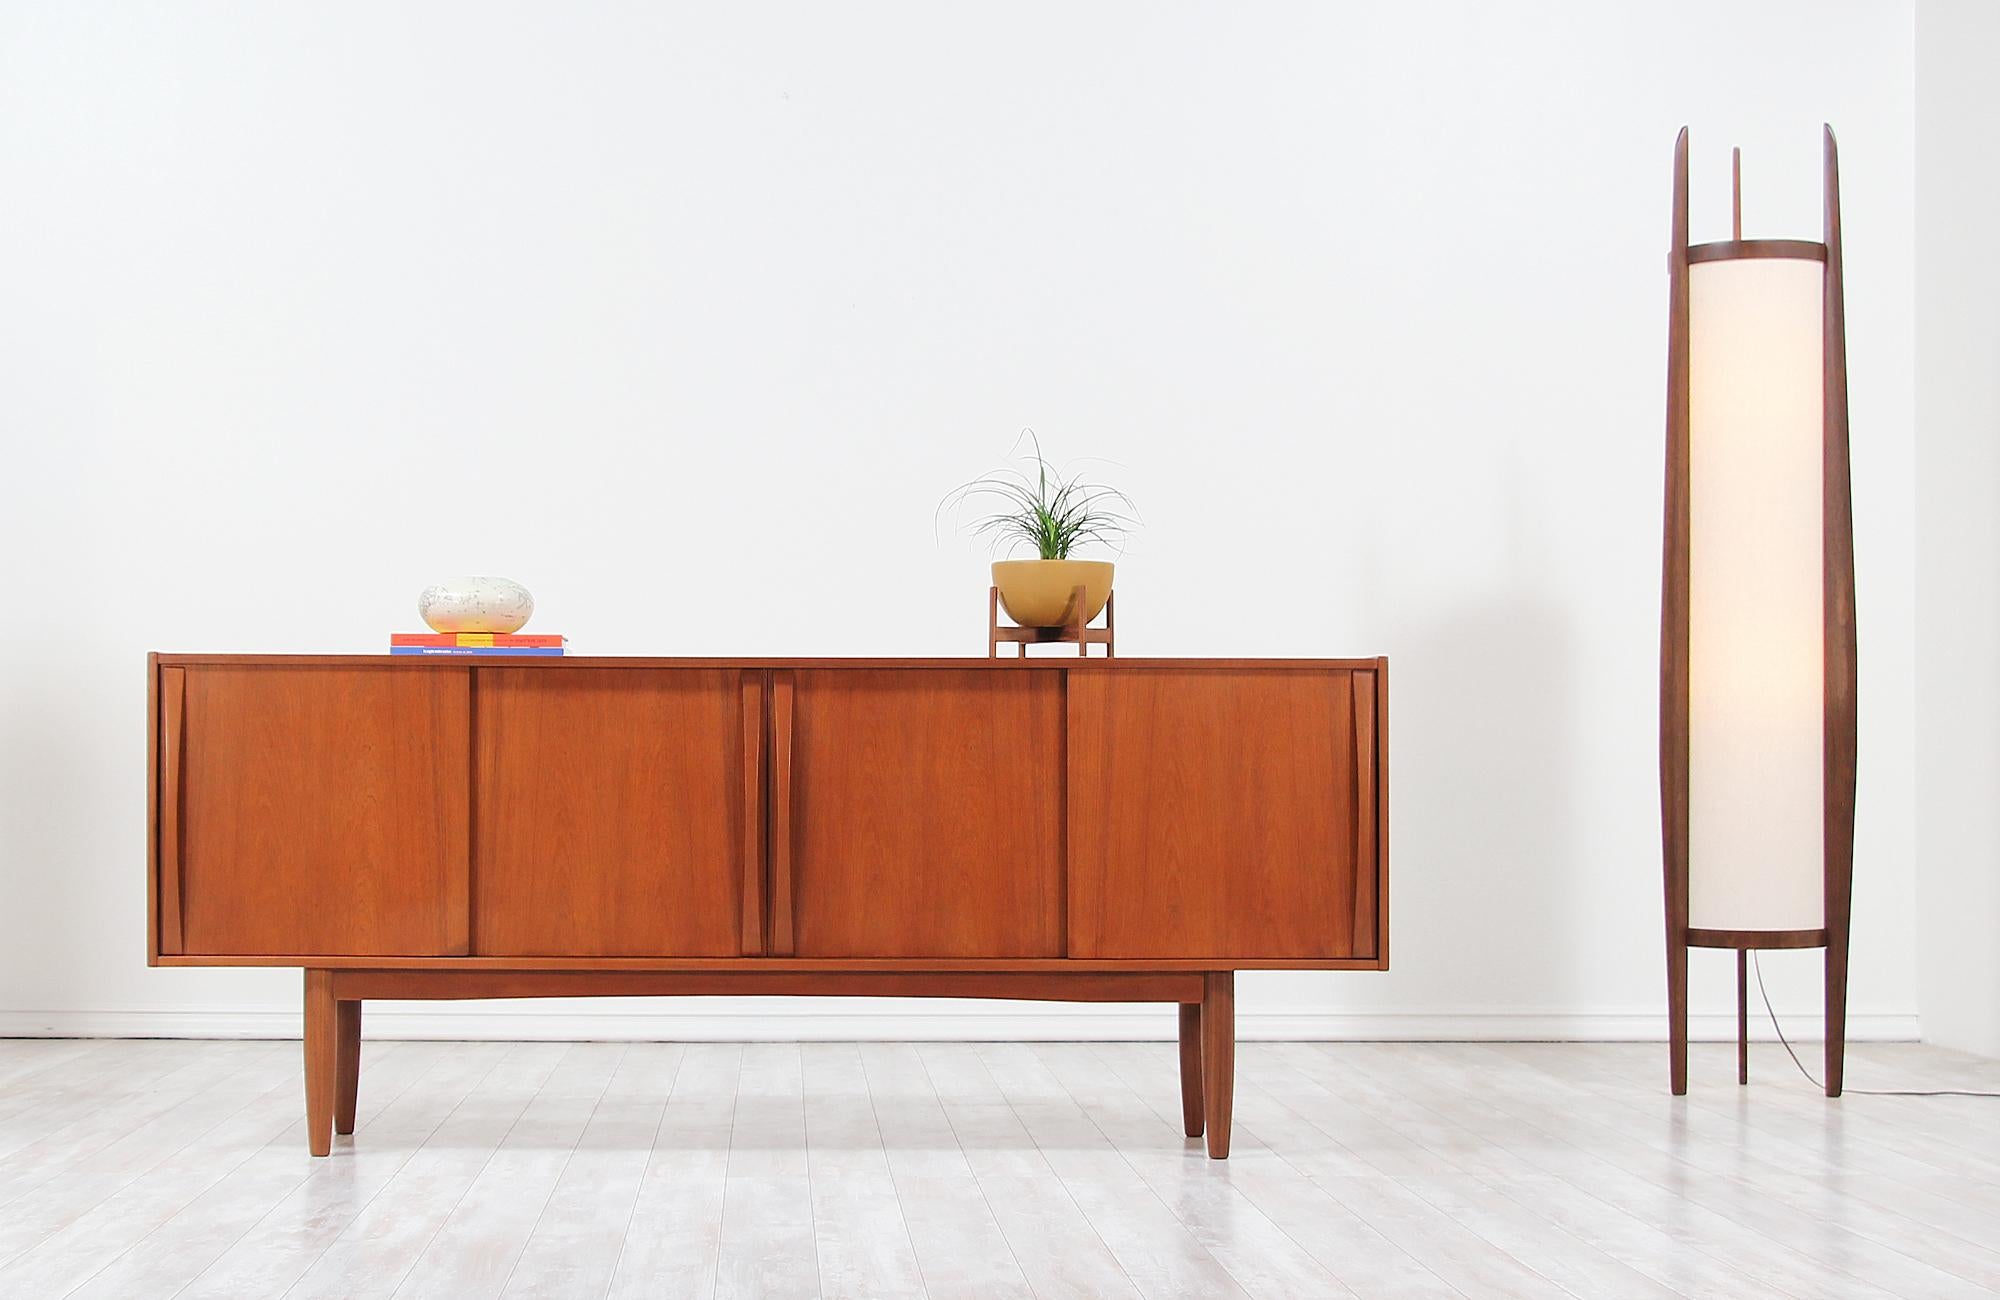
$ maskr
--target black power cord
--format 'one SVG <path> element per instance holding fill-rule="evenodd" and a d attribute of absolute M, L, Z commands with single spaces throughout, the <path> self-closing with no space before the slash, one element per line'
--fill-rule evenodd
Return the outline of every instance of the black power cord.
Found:
<path fill-rule="evenodd" d="M 1779 1041 L 1801 1073 L 1820 1090 L 1824 1092 L 1824 1085 L 1804 1065 L 1784 1035 L 1763 983 L 1757 953 L 1753 950 L 1751 954 L 1752 963 L 1756 968 L 1758 990 Z M 1886 1090 L 1843 1088 L 1843 1093 L 1877 1096 L 1920 1097 L 1965 1097 L 2000 1098 L 2000 1092 L 1950 1089 L 1926 1090 L 1910 1090 L 1892 1089 Z"/>

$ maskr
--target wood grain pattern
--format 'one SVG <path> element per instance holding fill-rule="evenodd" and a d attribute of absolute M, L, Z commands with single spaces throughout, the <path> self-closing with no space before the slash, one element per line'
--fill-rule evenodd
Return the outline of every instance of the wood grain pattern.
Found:
<path fill-rule="evenodd" d="M 1201 1002 L 1180 1004 L 1178 1016 L 1178 1040 L 1181 1096 L 1184 1133 L 1189 1137 L 1200 1137 L 1204 1134 L 1205 1112 L 1202 1079 Z"/>
<path fill-rule="evenodd" d="M 1748 950 L 1738 949 L 1736 956 L 1738 1068 L 1738 1085 L 1748 1085 Z"/>
<path fill-rule="evenodd" d="M 1360 876 L 1377 868 L 1357 864 L 1355 689 L 1347 673 L 1182 670 L 1075 675 L 1069 680 L 1069 952 L 1077 957 L 1314 958 L 1372 957 L 1373 934 L 1356 932 Z"/>
<path fill-rule="evenodd" d="M 795 680 L 790 671 L 772 673 L 772 766 L 770 807 L 767 811 L 770 827 L 770 888 L 768 952 L 774 956 L 792 956 L 796 949 L 795 918 L 794 841 L 796 823 L 794 774 L 795 754 Z"/>
<path fill-rule="evenodd" d="M 812 957 L 1056 956 L 1062 954 L 1062 677 L 1057 673 L 846 671 L 798 672 L 790 800 L 775 809 L 795 837 L 791 864 L 796 953 Z"/>
<path fill-rule="evenodd" d="M 1755 930 L 1729 930 L 1691 927 L 1683 931 L 1688 946 L 1740 950 L 1772 950 L 1822 947 L 1826 945 L 1827 933 L 1824 929 L 1779 931 Z"/>
<path fill-rule="evenodd" d="M 1826 251 L 1823 245 L 1812 241 L 1769 239 L 1718 241 L 1686 246 L 1686 264 L 1749 259 L 1825 260 Z"/>
<path fill-rule="evenodd" d="M 1391 949 L 1390 894 L 1387 887 L 1390 840 L 1389 660 L 1384 655 L 1375 661 L 1374 679 L 1375 727 L 1374 819 L 1376 828 L 1374 858 L 1358 865 L 1367 880 L 1357 882 L 1357 889 L 1372 891 L 1376 900 L 1374 955 L 1380 969 L 1388 969 Z"/>
<path fill-rule="evenodd" d="M 163 967 L 256 967 L 267 966 L 425 970 L 437 969 L 731 971 L 934 971 L 1039 972 L 1073 970 L 1114 973 L 1133 970 L 1206 971 L 1218 965 L 1213 959 L 1188 958 L 1100 959 L 1068 957 L 1047 958 L 937 957 L 607 957 L 485 956 L 409 957 L 382 955 L 244 955 L 162 956 L 157 964 Z M 1385 969 L 1378 957 L 1357 958 L 1236 958 L 1228 963 L 1233 969 L 1367 971 Z"/>
<path fill-rule="evenodd" d="M 740 951 L 745 956 L 765 953 L 764 921 L 766 906 L 766 830 L 767 812 L 764 733 L 766 684 L 763 673 L 742 673 L 740 686 L 742 791 L 740 807 L 741 849 Z"/>
<path fill-rule="evenodd" d="M 769 689 L 763 672 L 744 672 L 740 686 L 742 705 L 742 795 L 738 808 L 743 840 L 737 850 L 742 864 L 742 897 L 738 906 L 738 924 L 743 927 L 740 948 L 745 957 L 764 953 L 764 937 L 766 821 L 768 817 L 768 797 L 764 792 L 766 757 L 764 753 L 764 717 L 769 710 L 764 699 Z"/>
<path fill-rule="evenodd" d="M 182 783 L 185 766 L 185 669 L 173 668 L 162 671 L 156 724 L 161 736 L 154 788 L 160 790 L 158 812 L 159 828 L 156 853 L 157 940 L 153 955 L 183 953 L 187 950 L 183 904 L 185 887 Z"/>
<path fill-rule="evenodd" d="M 313 1156 L 325 1156 L 330 1152 L 337 1084 L 337 1024 L 331 972 L 308 968 L 304 973 L 303 1032 L 304 1077 L 309 1149 Z"/>
<path fill-rule="evenodd" d="M 450 905 L 463 896 L 467 856 L 468 673 L 462 668 L 390 674 L 366 669 L 205 667 L 185 670 L 184 754 L 178 797 L 167 802 L 180 805 L 182 908 L 188 954 L 446 954 L 463 927 Z"/>
<path fill-rule="evenodd" d="M 1741 148 L 1732 148 L 1731 157 L 1732 191 L 1732 240 L 1739 241 L 1743 239 L 1742 216 L 1741 163 Z"/>
<path fill-rule="evenodd" d="M 161 948 L 161 930 L 159 877 L 161 865 L 160 844 L 160 787 L 163 778 L 159 759 L 161 718 L 160 691 L 160 674 L 157 651 L 147 656 L 147 760 L 146 779 L 147 801 L 146 900 L 148 964 L 156 964 Z"/>
<path fill-rule="evenodd" d="M 1686 1092 L 1689 763 L 1690 365 L 1688 250 L 1688 132 L 1684 126 L 1676 141 L 1673 165 L 1666 421 L 1665 507 L 1661 635 L 1660 766 L 1671 1093 L 1681 1096 Z"/>
<path fill-rule="evenodd" d="M 1825 1089 L 1828 1096 L 1840 1096 L 1843 1084 L 1849 937 L 1858 754 L 1858 668 L 1849 443 L 1850 439 L 1844 316 L 1844 282 L 1837 144 L 1830 126 L 1824 132 L 1824 226 L 1826 253 L 1823 330 L 1823 662 L 1824 722 L 1823 749 L 1826 955 L 1825 978 Z"/>
<path fill-rule="evenodd" d="M 723 956 L 742 952 L 742 890 L 754 846 L 746 842 L 741 675 L 727 671 L 538 673 L 525 669 L 481 667 L 478 697 L 477 862 L 474 925 L 480 955 L 625 956 Z"/>
<path fill-rule="evenodd" d="M 1110 1002 L 1190 1002 L 1205 996 L 1206 973 L 1153 971 L 1109 972 L 772 971 L 724 972 L 571 971 L 342 969 L 331 973 L 339 999 L 436 999 L 601 996 L 914 996 Z"/>
<path fill-rule="evenodd" d="M 1233 1106 L 1235 1038 L 1234 1031 L 1234 975 L 1229 970 L 1208 973 L 1201 1007 L 1203 1104 L 1207 1152 L 1211 1159 L 1226 1159 L 1230 1152 Z"/>
<path fill-rule="evenodd" d="M 354 1131 L 358 1100 L 362 1003 L 357 1000 L 336 1000 L 334 1004 L 335 1076 L 332 1123 L 335 1134 L 350 1134 Z"/>
<path fill-rule="evenodd" d="M 1380 950 L 1380 937 L 1376 930 L 1378 903 L 1375 872 L 1370 865 L 1378 861 L 1378 801 L 1376 787 L 1378 776 L 1376 716 L 1377 710 L 1377 675 L 1373 673 L 1350 673 L 1353 702 L 1352 722 L 1354 795 L 1352 819 L 1355 830 L 1355 862 L 1360 865 L 1355 874 L 1352 929 L 1354 950 L 1373 953 Z"/>

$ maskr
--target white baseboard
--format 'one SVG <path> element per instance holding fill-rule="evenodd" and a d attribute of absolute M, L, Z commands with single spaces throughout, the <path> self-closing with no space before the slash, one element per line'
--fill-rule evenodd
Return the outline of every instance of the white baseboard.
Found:
<path fill-rule="evenodd" d="M 1036 1009 L 793 1012 L 685 1009 L 576 1011 L 502 1003 L 483 1010 L 454 1003 L 385 1003 L 368 1005 L 363 1024 L 366 1036 L 390 1039 L 560 1041 L 1044 1041 L 1171 1040 L 1177 1033 L 1174 1013 L 1167 1007 L 1115 1011 L 1065 1005 Z M 1461 1013 L 1457 1014 L 1238 1013 L 1238 1038 L 1250 1041 L 1665 1041 L 1667 1026 L 1664 1014 Z M 298 1038 L 302 1029 L 297 1012 L 190 1010 L 0 1012 L 0 1037 L 229 1038 Z M 1859 1042 L 1917 1041 L 1920 1032 L 1914 1013 L 1849 1015 L 1848 1040 Z M 1690 1037 L 1698 1041 L 1734 1041 L 1735 1019 L 1727 1014 L 1691 1016 Z M 1821 1036 L 1817 1016 L 1787 1017 L 1788 1038 L 1814 1042 Z M 1752 1021 L 1752 1038 L 1772 1040 L 1768 1020 Z"/>

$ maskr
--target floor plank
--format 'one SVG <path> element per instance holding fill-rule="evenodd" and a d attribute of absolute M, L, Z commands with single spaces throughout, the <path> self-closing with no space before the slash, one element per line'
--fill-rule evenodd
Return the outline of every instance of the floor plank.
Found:
<path fill-rule="evenodd" d="M 865 1299 L 882 1294 L 923 1294 L 927 1289 L 890 1166 L 859 1051 L 853 1044 L 809 1044 L 802 1049 L 806 1143 L 820 1291 L 824 1297 Z"/>
<path fill-rule="evenodd" d="M 673 1296 L 704 1297 L 714 1294 L 721 1243 L 730 1145 L 744 1049 L 736 1044 L 687 1045 L 670 1084 L 669 1096 L 653 1140 L 612 1279 L 610 1295 L 621 1298 Z"/>
<path fill-rule="evenodd" d="M 719 1300 L 784 1300 L 821 1294 L 815 1218 L 807 1155 L 801 1048 L 795 1044 L 762 1043 L 745 1046 L 730 1139 L 715 1293 Z"/>

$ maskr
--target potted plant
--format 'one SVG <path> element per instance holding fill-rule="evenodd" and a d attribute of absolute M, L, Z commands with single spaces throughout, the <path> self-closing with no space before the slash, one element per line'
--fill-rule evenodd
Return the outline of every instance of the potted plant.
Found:
<path fill-rule="evenodd" d="M 1075 550 L 1092 544 L 1120 548 L 1135 522 L 1131 500 L 1118 490 L 1057 469 L 1047 462 L 1032 431 L 1023 434 L 1032 451 L 1018 465 L 999 468 L 953 490 L 939 507 L 959 508 L 974 500 L 997 508 L 973 522 L 970 531 L 990 538 L 997 550 L 1032 549 L 1036 558 L 1001 558 L 992 563 L 992 580 L 1006 614 L 1022 627 L 1053 627 L 1072 622 L 1074 589 L 1084 588 L 1084 622 L 1098 618 L 1113 588 L 1113 561 L 1074 558 Z"/>

